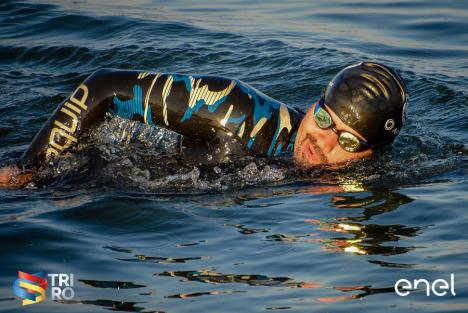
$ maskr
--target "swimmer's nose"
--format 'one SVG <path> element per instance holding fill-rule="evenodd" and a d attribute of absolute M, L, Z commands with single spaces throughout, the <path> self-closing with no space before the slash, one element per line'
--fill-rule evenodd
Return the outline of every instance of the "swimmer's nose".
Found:
<path fill-rule="evenodd" d="M 338 142 L 338 137 L 336 133 L 331 129 L 318 129 L 316 132 L 315 136 L 314 136 L 317 141 L 318 146 L 321 148 L 322 152 L 327 153 L 331 151 L 335 147 Z"/>

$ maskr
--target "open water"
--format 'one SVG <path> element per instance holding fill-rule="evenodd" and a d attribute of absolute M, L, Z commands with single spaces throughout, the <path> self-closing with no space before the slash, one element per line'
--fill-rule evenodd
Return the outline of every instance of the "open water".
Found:
<path fill-rule="evenodd" d="M 218 75 L 239 78 L 280 101 L 304 109 L 317 99 L 329 80 L 344 66 L 366 60 L 380 61 L 397 69 L 408 85 L 410 96 L 407 124 L 391 149 L 344 169 L 317 168 L 306 172 L 295 170 L 289 161 L 248 159 L 217 166 L 192 167 L 177 163 L 171 157 L 175 134 L 115 118 L 109 119 L 90 134 L 91 142 L 81 145 L 76 153 L 63 157 L 40 174 L 46 183 L 18 190 L 0 190 L 0 312 L 9 312 L 249 312 L 468 312 L 468 303 L 468 11 L 468 1 L 395 1 L 334 0 L 330 1 L 244 1 L 240 0 L 200 1 L 117 0 L 23 1 L 1 0 L 0 5 L 0 164 L 6 164 L 21 155 L 56 106 L 95 70 L 104 67 Z M 19 272 L 73 273 L 75 298 L 67 301 L 51 301 L 49 289 L 45 301 L 24 308 L 10 289 Z M 454 274 L 456 296 L 426 296 L 426 290 L 416 290 L 406 297 L 397 296 L 393 288 L 397 279 L 449 279 Z"/>

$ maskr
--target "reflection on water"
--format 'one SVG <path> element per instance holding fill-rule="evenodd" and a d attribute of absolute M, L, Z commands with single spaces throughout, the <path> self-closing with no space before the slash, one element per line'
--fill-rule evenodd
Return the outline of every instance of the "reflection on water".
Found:
<path fill-rule="evenodd" d="M 236 283 L 247 284 L 251 286 L 287 287 L 294 288 L 317 288 L 321 286 L 314 282 L 298 282 L 288 277 L 271 277 L 263 275 L 251 274 L 224 274 L 207 270 L 198 270 L 194 271 L 169 271 L 160 273 L 154 275 L 177 277 L 181 277 L 189 281 L 196 281 L 206 283 L 220 284 L 225 283 Z"/>
<path fill-rule="evenodd" d="M 380 214 L 392 212 L 402 205 L 410 203 L 412 199 L 399 193 L 388 190 L 378 190 L 374 191 L 368 191 L 369 195 L 357 196 L 352 194 L 342 195 L 332 195 L 331 200 L 332 204 L 337 208 L 350 208 L 363 209 L 358 215 L 348 216 L 342 216 L 332 219 L 323 220 L 317 219 L 307 219 L 304 221 L 317 225 L 317 230 L 325 232 L 333 232 L 349 236 L 331 237 L 323 237 L 315 240 L 321 243 L 324 250 L 329 251 L 341 251 L 351 253 L 367 255 L 390 255 L 406 253 L 416 248 L 412 246 L 406 246 L 396 245 L 396 242 L 405 237 L 413 237 L 419 235 L 425 227 L 414 227 L 398 224 L 390 225 L 364 224 L 363 222 L 371 219 L 375 216 Z M 385 243 L 394 243 L 390 245 L 385 245 Z"/>
<path fill-rule="evenodd" d="M 363 212 L 356 216 L 345 218 L 342 220 L 357 221 L 355 222 L 365 221 L 371 219 L 373 216 L 394 211 L 395 210 L 402 205 L 410 203 L 412 199 L 402 194 L 388 190 L 372 190 L 370 195 L 361 195 L 357 196 L 353 194 L 342 194 L 333 196 L 331 200 L 335 207 L 340 208 L 362 208 Z"/>
<path fill-rule="evenodd" d="M 334 290 L 345 292 L 345 293 L 355 291 L 360 292 L 353 295 L 346 296 L 328 297 L 324 297 L 318 298 L 319 301 L 324 302 L 333 302 L 351 300 L 360 299 L 371 295 L 385 293 L 394 293 L 394 287 L 378 288 L 371 288 L 371 286 L 355 286 L 351 287 L 333 287 Z"/>
<path fill-rule="evenodd" d="M 174 271 L 155 274 L 161 276 L 181 277 L 189 281 L 195 281 L 214 284 L 234 283 L 247 284 L 251 286 L 283 287 L 296 288 L 314 289 L 322 287 L 318 283 L 310 282 L 297 282 L 290 278 L 286 277 L 270 277 L 262 275 L 251 275 L 223 274 L 206 270 L 198 271 Z M 359 299 L 370 295 L 383 293 L 394 292 L 393 287 L 383 288 L 373 288 L 370 286 L 335 286 L 331 289 L 346 293 L 351 292 L 357 292 L 356 294 L 343 296 L 329 297 L 320 297 L 316 299 L 321 302 L 332 302 Z M 83 304 L 100 306 L 114 311 L 141 312 L 147 308 L 140 306 L 145 302 L 114 301 L 116 300 L 96 299 L 98 300 L 62 300 L 56 301 L 65 304 Z M 111 281 L 97 281 L 80 279 L 79 281 L 89 286 L 97 288 L 111 288 L 122 289 L 141 288 L 146 286 L 136 284 L 131 282 Z M 213 295 L 224 295 L 248 292 L 244 290 L 213 290 L 209 291 L 186 293 L 180 293 L 168 295 L 164 298 L 175 299 L 182 299 Z M 151 292 L 146 293 L 139 294 L 151 296 Z M 266 308 L 269 309 L 279 309 L 288 307 Z M 150 311 L 152 312 L 162 312 L 164 311 Z"/>
<path fill-rule="evenodd" d="M 297 235 L 277 234 L 272 234 L 274 235 L 270 235 L 266 236 L 266 240 L 272 241 L 287 242 L 285 243 L 292 242 L 297 242 L 304 238 L 311 236 L 309 234 L 301 235 Z"/>
<path fill-rule="evenodd" d="M 375 264 L 379 265 L 383 267 L 404 268 L 408 268 L 409 269 L 417 267 L 422 267 L 417 264 L 407 264 L 391 262 L 387 262 L 379 260 L 368 260 L 369 263 Z"/>
<path fill-rule="evenodd" d="M 231 225 L 227 224 L 224 226 L 231 226 L 237 228 L 238 228 L 240 234 L 246 235 L 258 233 L 265 233 L 269 231 L 269 229 L 263 228 L 256 228 L 248 227 L 244 225 L 239 224 Z"/>
<path fill-rule="evenodd" d="M 134 282 L 116 281 L 104 281 L 92 280 L 81 279 L 77 280 L 84 284 L 92 287 L 101 288 L 107 288 L 126 289 L 139 288 L 146 287 L 145 285 L 141 285 L 133 283 Z"/>
<path fill-rule="evenodd" d="M 378 215 L 392 212 L 396 210 L 402 205 L 411 203 L 413 199 L 398 192 L 380 189 L 376 190 L 365 190 L 360 186 L 360 192 L 342 194 L 343 189 L 336 186 L 318 186 L 318 188 L 308 188 L 306 193 L 326 195 L 330 200 L 332 207 L 336 209 L 337 216 L 325 219 L 306 218 L 304 222 L 316 226 L 307 234 L 297 235 L 276 233 L 270 235 L 271 228 L 250 227 L 243 224 L 223 224 L 238 229 L 238 233 L 244 235 L 258 235 L 266 233 L 264 238 L 268 241 L 277 241 L 291 244 L 304 243 L 314 244 L 320 243 L 323 250 L 327 252 L 345 252 L 357 255 L 377 255 L 386 256 L 406 253 L 421 247 L 397 245 L 399 239 L 419 236 L 426 227 L 416 226 L 408 226 L 400 224 L 381 225 L 374 223 L 365 223 Z M 206 269 L 198 270 L 172 270 L 154 274 L 158 276 L 179 277 L 186 281 L 192 281 L 213 284 L 246 284 L 250 286 L 279 287 L 331 290 L 339 291 L 351 295 L 324 297 L 316 297 L 319 302 L 330 302 L 359 299 L 371 295 L 394 292 L 394 287 L 373 287 L 369 285 L 343 286 L 325 286 L 321 283 L 314 281 L 302 281 L 289 277 L 275 277 L 259 274 L 228 274 Z M 243 290 L 214 291 L 183 293 L 167 296 L 171 298 L 183 298 L 239 292 Z M 417 264 L 407 264 L 374 260 L 368 260 L 368 264 L 373 264 L 385 267 L 400 268 L 413 268 Z M 271 197 L 268 193 L 262 196 L 262 192 L 257 192 L 254 197 L 238 196 L 236 203 L 249 207 L 249 200 Z M 342 215 L 343 209 L 352 209 L 352 214 L 346 216 Z M 341 236 L 330 236 L 326 233 L 337 233 Z M 281 195 L 288 195 L 290 191 L 286 191 Z M 268 203 L 263 208 L 272 207 Z"/>
<path fill-rule="evenodd" d="M 400 225 L 373 225 L 375 224 L 364 225 L 356 223 L 328 223 L 315 220 L 305 220 L 308 222 L 320 224 L 318 230 L 351 235 L 351 237 L 331 237 L 316 239 L 322 244 L 322 248 L 327 251 L 342 251 L 351 253 L 371 255 L 371 254 L 386 255 L 391 255 L 405 253 L 417 248 L 392 245 L 388 246 L 383 245 L 381 243 L 398 241 L 402 236 L 409 237 L 416 236 L 418 231 L 423 227 L 407 227 Z"/>
<path fill-rule="evenodd" d="M 366 255 L 393 255 L 406 253 L 422 246 L 408 246 L 396 245 L 400 239 L 418 236 L 429 226 L 408 226 L 401 224 L 380 225 L 366 222 L 381 214 L 393 212 L 403 205 L 410 203 L 414 200 L 403 194 L 389 190 L 379 189 L 365 191 L 361 186 L 358 192 L 345 194 L 337 191 L 344 191 L 338 186 L 319 186 L 315 188 L 307 188 L 306 193 L 317 194 L 323 193 L 329 195 L 331 206 L 337 209 L 352 209 L 352 215 L 343 216 L 340 210 L 335 211 L 340 215 L 333 218 L 321 219 L 308 218 L 303 221 L 315 225 L 316 233 L 298 234 L 286 234 L 282 233 L 268 234 L 265 237 L 267 241 L 276 241 L 288 243 L 302 242 L 320 243 L 323 250 L 330 252 L 345 252 Z M 253 228 L 238 224 L 236 225 L 225 225 L 238 228 L 240 234 L 248 235 L 259 233 L 270 233 L 270 228 Z M 331 236 L 326 233 L 337 233 L 341 236 Z M 262 198 L 258 193 L 257 197 Z"/>
<path fill-rule="evenodd" d="M 259 188 L 253 192 L 241 191 L 228 196 L 214 195 L 213 200 L 205 207 L 183 208 L 187 219 L 180 217 L 178 212 L 171 212 L 185 223 L 191 224 L 203 220 L 209 232 L 183 231 L 187 236 L 172 239 L 170 244 L 159 246 L 149 240 L 148 248 L 125 244 L 121 239 L 100 245 L 100 249 L 109 253 L 108 259 L 118 263 L 117 267 L 141 271 L 142 281 L 89 279 L 84 276 L 78 280 L 84 289 L 92 288 L 91 293 L 97 292 L 97 299 L 86 299 L 85 293 L 71 301 L 60 301 L 65 304 L 82 304 L 96 306 L 115 311 L 138 312 L 153 312 L 155 304 L 186 299 L 196 300 L 215 297 L 240 299 L 246 294 L 255 295 L 256 289 L 265 288 L 273 291 L 261 291 L 273 294 L 285 294 L 301 290 L 301 297 L 320 303 L 347 302 L 379 294 L 394 294 L 394 287 L 386 281 L 364 274 L 380 268 L 399 270 L 435 268 L 416 262 L 399 262 L 387 258 L 424 250 L 422 245 L 402 244 L 410 241 L 432 228 L 406 223 L 378 222 L 387 220 L 384 216 L 395 213 L 404 206 L 412 204 L 415 200 L 401 192 L 388 189 L 366 189 L 362 185 L 353 192 L 345 192 L 340 185 L 319 185 L 315 188 L 308 186 L 277 189 L 272 196 L 271 190 Z M 347 280 L 331 279 L 311 266 L 294 268 L 296 260 L 288 258 L 287 254 L 295 255 L 299 251 L 304 263 L 318 261 L 322 258 L 339 259 L 346 255 L 350 263 L 361 260 L 358 264 L 363 275 L 349 276 Z M 254 258 L 243 255 L 250 249 L 259 251 L 270 264 L 250 271 L 248 263 Z M 303 196 L 298 207 L 289 212 L 283 209 L 289 198 L 298 194 Z M 130 210 L 122 212 L 114 227 L 121 229 L 129 220 L 125 215 L 132 216 L 137 212 Z M 80 218 L 84 224 L 96 222 L 89 216 L 95 216 L 97 211 L 108 210 L 96 206 Z M 121 290 L 128 292 L 109 299 L 99 291 L 105 289 Z M 294 305 L 264 306 L 269 310 L 294 309 Z M 45 215 L 55 214 L 74 217 L 75 208 Z M 219 263 L 220 257 L 232 260 L 231 270 L 226 270 L 226 263 Z M 154 221 L 148 221 L 148 229 L 153 229 L 151 224 L 160 223 L 159 216 L 153 215 Z M 274 265 L 278 260 L 283 270 L 279 270 Z M 152 238 L 151 231 L 147 231 L 145 236 Z M 240 240 L 247 240 L 242 244 L 232 243 Z M 219 236 L 212 236 L 214 232 L 219 232 Z M 237 251 L 230 255 L 229 249 Z M 216 246 L 217 239 L 222 241 Z M 247 250 L 242 250 L 244 243 Z M 141 297 L 149 299 L 140 301 Z"/>
<path fill-rule="evenodd" d="M 135 258 L 120 258 L 118 259 L 122 261 L 137 262 L 149 262 L 166 264 L 169 263 L 184 263 L 188 261 L 197 260 L 204 260 L 208 258 L 209 257 L 160 257 L 154 256 L 136 255 Z"/>
<path fill-rule="evenodd" d="M 187 293 L 180 293 L 173 295 L 167 296 L 167 298 L 178 298 L 182 299 L 189 298 L 213 295 L 226 295 L 232 293 L 237 293 L 244 292 L 246 291 L 238 290 L 214 290 L 212 291 L 201 292 Z"/>
<path fill-rule="evenodd" d="M 92 305 L 102 307 L 106 309 L 114 311 L 133 312 L 142 312 L 146 308 L 137 305 L 141 304 L 141 302 L 137 302 L 117 301 L 105 299 L 98 299 L 94 300 L 61 300 L 56 302 L 67 304 L 81 304 Z M 150 311 L 153 313 L 164 313 L 164 311 Z"/>
<path fill-rule="evenodd" d="M 227 290 L 218 291 L 214 290 L 216 291 L 203 292 L 187 293 L 181 293 L 167 296 L 167 298 L 190 298 L 203 296 L 210 295 L 222 295 L 236 293 L 240 293 L 245 292 L 247 291 Z"/>

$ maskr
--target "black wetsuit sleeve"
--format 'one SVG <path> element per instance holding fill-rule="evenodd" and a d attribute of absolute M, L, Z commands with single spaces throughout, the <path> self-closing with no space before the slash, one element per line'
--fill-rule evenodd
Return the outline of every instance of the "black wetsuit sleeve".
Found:
<path fill-rule="evenodd" d="M 38 167 L 43 162 L 53 156 L 58 155 L 77 143 L 83 131 L 102 119 L 112 102 L 112 96 L 108 92 L 108 86 L 118 82 L 113 79 L 113 70 L 98 70 L 90 76 L 73 91 L 71 95 L 62 102 L 58 106 L 34 138 L 29 147 L 23 154 L 18 161 L 18 165 L 30 168 Z M 126 90 L 120 83 L 117 87 L 125 94 Z"/>
<path fill-rule="evenodd" d="M 89 77 L 66 99 L 61 103 L 36 136 L 28 149 L 20 159 L 20 164 L 29 167 L 34 167 L 50 157 L 61 153 L 77 143 L 83 131 L 102 119 L 106 112 L 111 112 L 121 117 L 167 128 L 187 137 L 218 145 L 224 151 L 240 151 L 254 155 L 269 156 L 292 153 L 295 136 L 302 114 L 267 96 L 242 82 L 222 77 L 191 75 L 165 74 L 152 72 L 117 70 L 100 70 Z"/>
<path fill-rule="evenodd" d="M 285 154 L 292 154 L 296 132 L 304 114 L 269 97 L 248 85 L 238 80 L 215 76 L 164 74 L 159 73 L 144 72 L 137 75 L 139 80 L 133 87 L 134 91 L 134 98 L 122 102 L 117 96 L 114 100 L 113 112 L 122 117 L 142 120 L 148 124 L 154 124 L 170 129 L 190 138 L 201 139 L 209 143 L 215 143 L 226 154 L 234 152 L 262 156 L 271 156 Z"/>

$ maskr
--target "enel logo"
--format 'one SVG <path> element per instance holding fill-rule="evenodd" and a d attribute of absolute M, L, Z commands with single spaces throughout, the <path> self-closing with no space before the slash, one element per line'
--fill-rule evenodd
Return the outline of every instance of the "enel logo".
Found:
<path fill-rule="evenodd" d="M 456 296 L 455 289 L 455 277 L 453 273 L 450 276 L 450 283 L 443 279 L 437 279 L 431 283 L 425 279 L 414 279 L 413 284 L 407 279 L 400 279 L 395 283 L 394 288 L 396 293 L 400 296 L 404 297 L 409 295 L 411 291 L 414 291 L 422 288 L 426 290 L 426 296 L 430 296 L 432 292 L 436 296 L 441 297 L 446 295 L 448 290 L 449 290 L 452 296 Z"/>

